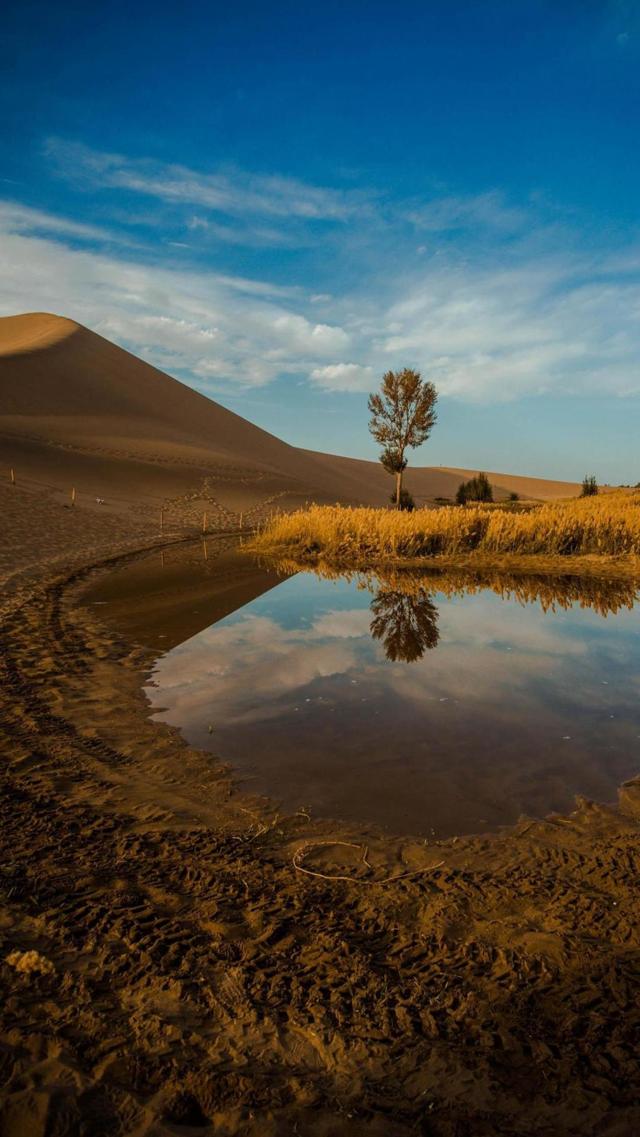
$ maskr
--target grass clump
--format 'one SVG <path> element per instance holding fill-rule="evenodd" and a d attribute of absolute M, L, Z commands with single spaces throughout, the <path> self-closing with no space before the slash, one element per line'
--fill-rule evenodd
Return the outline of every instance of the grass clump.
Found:
<path fill-rule="evenodd" d="M 419 509 L 412 512 L 333 506 L 314 506 L 310 509 L 280 516 L 269 523 L 251 542 L 251 551 L 260 553 L 288 555 L 308 563 L 323 561 L 344 565 L 370 564 L 442 556 L 464 556 L 470 553 L 556 556 L 560 557 L 584 555 L 619 556 L 640 556 L 640 494 L 623 492 L 544 504 L 526 511 L 504 510 L 481 505 Z"/>

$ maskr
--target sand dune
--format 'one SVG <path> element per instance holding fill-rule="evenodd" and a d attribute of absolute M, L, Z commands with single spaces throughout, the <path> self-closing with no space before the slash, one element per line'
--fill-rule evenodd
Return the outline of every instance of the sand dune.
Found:
<path fill-rule="evenodd" d="M 227 511 L 252 510 L 271 502 L 286 508 L 309 500 L 383 505 L 388 502 L 392 482 L 377 463 L 312 452 L 291 446 L 72 320 L 48 314 L 36 313 L 0 318 L 0 446 L 5 467 L 13 466 L 24 486 L 64 495 L 75 485 L 79 504 L 92 505 L 101 496 L 110 510 L 147 510 L 201 493 Z M 453 497 L 460 481 L 476 471 L 450 468 L 411 467 L 406 481 L 421 505 L 438 497 Z M 499 497 L 513 491 L 525 496 L 551 498 L 576 493 L 575 484 L 491 473 Z"/>

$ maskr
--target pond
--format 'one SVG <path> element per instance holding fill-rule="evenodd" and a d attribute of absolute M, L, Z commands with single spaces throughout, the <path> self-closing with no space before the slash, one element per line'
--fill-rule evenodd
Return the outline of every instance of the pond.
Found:
<path fill-rule="evenodd" d="M 175 725 L 189 744 L 210 751 L 231 764 L 246 790 L 271 796 L 289 810 L 306 807 L 312 815 L 373 823 L 393 832 L 435 837 L 491 830 L 527 817 L 572 809 L 576 793 L 601 801 L 614 801 L 618 784 L 640 771 L 640 614 L 632 586 L 562 579 L 493 580 L 485 587 L 431 575 L 376 579 L 324 579 L 311 572 L 286 573 L 262 567 L 237 550 L 217 556 L 194 549 L 154 555 L 113 573 L 87 593 L 86 603 L 103 605 L 104 619 L 158 651 L 146 693 L 154 719 Z"/>

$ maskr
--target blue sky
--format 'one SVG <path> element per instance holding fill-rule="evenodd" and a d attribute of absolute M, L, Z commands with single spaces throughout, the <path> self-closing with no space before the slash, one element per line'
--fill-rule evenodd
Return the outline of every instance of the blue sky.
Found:
<path fill-rule="evenodd" d="M 365 457 L 377 454 L 367 430 L 366 396 L 388 367 L 417 366 L 440 390 L 440 422 L 414 461 L 574 478 L 593 471 L 604 482 L 640 480 L 637 440 L 640 423 L 640 0 L 529 0 L 453 2 L 234 3 L 60 5 L 10 1 L 0 64 L 0 313 L 46 309 L 74 317 L 295 444 Z"/>

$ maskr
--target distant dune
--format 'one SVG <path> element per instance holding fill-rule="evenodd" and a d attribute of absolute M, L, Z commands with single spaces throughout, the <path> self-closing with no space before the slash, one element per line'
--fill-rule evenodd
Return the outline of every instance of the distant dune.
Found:
<path fill-rule="evenodd" d="M 392 483 L 378 463 L 317 453 L 293 447 L 73 321 L 49 314 L 34 313 L 0 318 L 0 451 L 4 468 L 13 467 L 23 486 L 66 495 L 71 485 L 77 487 L 80 501 L 91 506 L 99 496 L 110 510 L 152 509 L 163 503 L 196 497 L 201 490 L 229 511 L 250 510 L 272 502 L 286 509 L 309 500 L 355 504 L 386 504 Z M 406 482 L 420 504 L 454 495 L 459 482 L 477 471 L 453 468 L 410 467 Z M 577 484 L 497 473 L 488 474 L 499 497 L 514 491 L 523 496 L 547 499 L 576 494 Z"/>

